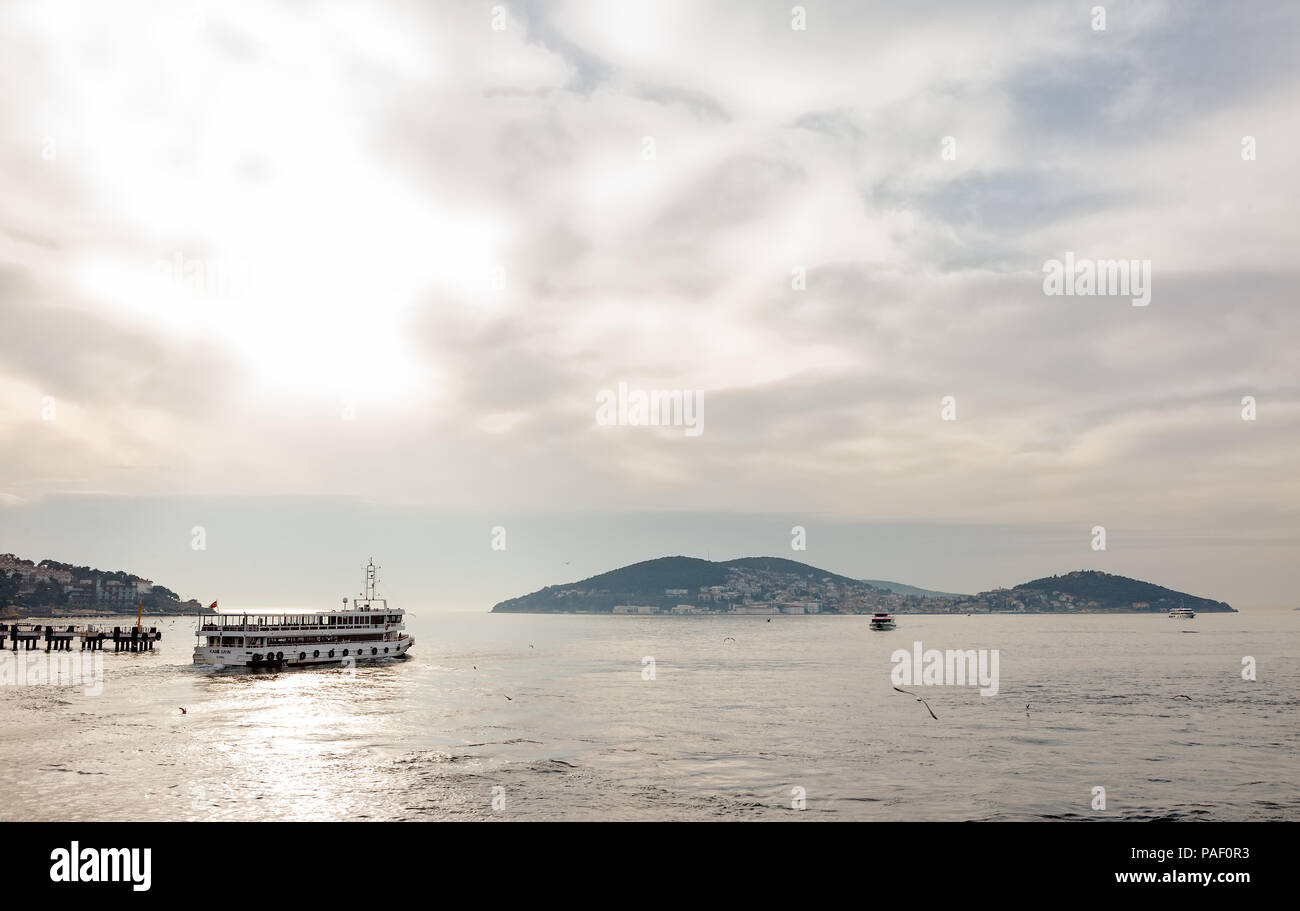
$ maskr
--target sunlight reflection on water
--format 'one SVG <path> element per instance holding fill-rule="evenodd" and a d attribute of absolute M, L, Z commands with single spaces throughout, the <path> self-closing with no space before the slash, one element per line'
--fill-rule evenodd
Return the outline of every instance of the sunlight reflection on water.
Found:
<path fill-rule="evenodd" d="M 158 654 L 105 656 L 103 694 L 53 687 L 0 687 L 0 770 L 6 819 L 505 819 L 596 818 L 969 819 L 1092 818 L 1091 787 L 1107 786 L 1110 817 L 1227 819 L 1296 818 L 1300 802 L 1296 781 L 1299 617 L 1205 614 L 1189 636 L 1162 616 L 901 616 L 899 630 L 872 634 L 858 617 L 688 618 L 424 614 L 412 625 L 418 643 L 410 658 L 358 666 L 263 672 L 196 668 L 189 663 L 193 621 L 168 621 Z M 1001 654 L 1001 691 L 993 698 L 968 688 L 932 687 L 925 692 L 941 721 L 891 688 L 889 654 L 917 640 L 938 648 L 997 648 Z M 1258 659 L 1260 680 L 1247 684 L 1237 673 L 1243 654 Z M 790 809 L 795 787 L 806 790 L 807 811 Z M 646 656 L 655 657 L 655 680 L 642 679 Z"/>

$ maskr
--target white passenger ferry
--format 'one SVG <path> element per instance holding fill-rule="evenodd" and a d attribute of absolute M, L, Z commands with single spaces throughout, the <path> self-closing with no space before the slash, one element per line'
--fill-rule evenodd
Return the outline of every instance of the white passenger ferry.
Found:
<path fill-rule="evenodd" d="M 1171 609 L 1168 614 L 1169 618 L 1180 619 L 1194 619 L 1196 614 L 1193 609 L 1182 607 Z"/>
<path fill-rule="evenodd" d="M 874 612 L 870 618 L 869 627 L 872 630 L 888 630 L 896 628 L 896 623 L 892 615 L 887 612 Z"/>
<path fill-rule="evenodd" d="M 202 665 L 258 667 L 287 667 L 390 658 L 405 655 L 415 643 L 413 637 L 406 633 L 403 622 L 404 610 L 389 608 L 386 599 L 376 597 L 376 568 L 372 559 L 366 567 L 365 593 L 340 610 L 302 612 L 250 611 L 209 615 L 200 620 L 193 662 Z"/>

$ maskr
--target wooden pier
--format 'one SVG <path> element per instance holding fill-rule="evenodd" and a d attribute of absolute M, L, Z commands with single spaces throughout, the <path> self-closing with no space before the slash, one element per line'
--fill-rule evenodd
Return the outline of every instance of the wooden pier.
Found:
<path fill-rule="evenodd" d="M 4 649 L 7 641 L 14 650 L 38 650 L 40 643 L 44 642 L 44 651 L 71 651 L 73 641 L 80 641 L 80 650 L 103 651 L 105 642 L 112 642 L 114 652 L 153 652 L 154 644 L 162 638 L 156 627 L 151 627 L 146 630 L 135 627 L 104 629 L 92 625 L 78 629 L 74 624 L 63 628 L 52 625 L 28 624 L 0 624 L 0 649 Z"/>

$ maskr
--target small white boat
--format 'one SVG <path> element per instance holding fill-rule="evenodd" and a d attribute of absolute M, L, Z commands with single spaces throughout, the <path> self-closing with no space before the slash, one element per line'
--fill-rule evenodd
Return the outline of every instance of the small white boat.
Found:
<path fill-rule="evenodd" d="M 1171 618 L 1182 619 L 1194 619 L 1196 615 L 1195 610 L 1183 607 L 1170 609 L 1168 616 Z"/>
<path fill-rule="evenodd" d="M 896 624 L 892 615 L 886 612 L 876 612 L 872 614 L 869 623 L 869 628 L 873 630 L 888 630 L 896 628 Z"/>

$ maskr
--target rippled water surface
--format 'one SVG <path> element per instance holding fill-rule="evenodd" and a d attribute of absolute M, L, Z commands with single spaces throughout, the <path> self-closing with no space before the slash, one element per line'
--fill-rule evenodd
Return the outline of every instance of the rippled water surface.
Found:
<path fill-rule="evenodd" d="M 1207 615 L 1180 622 L 1161 616 L 901 616 L 897 631 L 870 632 L 864 617 L 648 617 L 439 614 L 418 610 L 408 623 L 418 642 L 410 658 L 358 667 L 250 673 L 192 667 L 193 619 L 157 620 L 165 635 L 157 654 L 104 655 L 102 693 L 69 687 L 0 685 L 0 817 L 5 819 L 394 820 L 447 819 L 1091 819 L 1299 819 L 1300 613 Z M 919 640 L 928 648 L 998 649 L 1001 692 L 983 697 L 975 688 L 927 687 L 923 691 L 940 720 L 890 686 L 890 652 Z M 1256 659 L 1258 680 L 1241 679 L 1243 655 Z M 1092 810 L 1094 787 L 1106 788 L 1107 810 Z M 806 811 L 792 810 L 795 787 L 806 793 Z M 654 658 L 654 679 L 644 679 L 646 657 Z"/>

